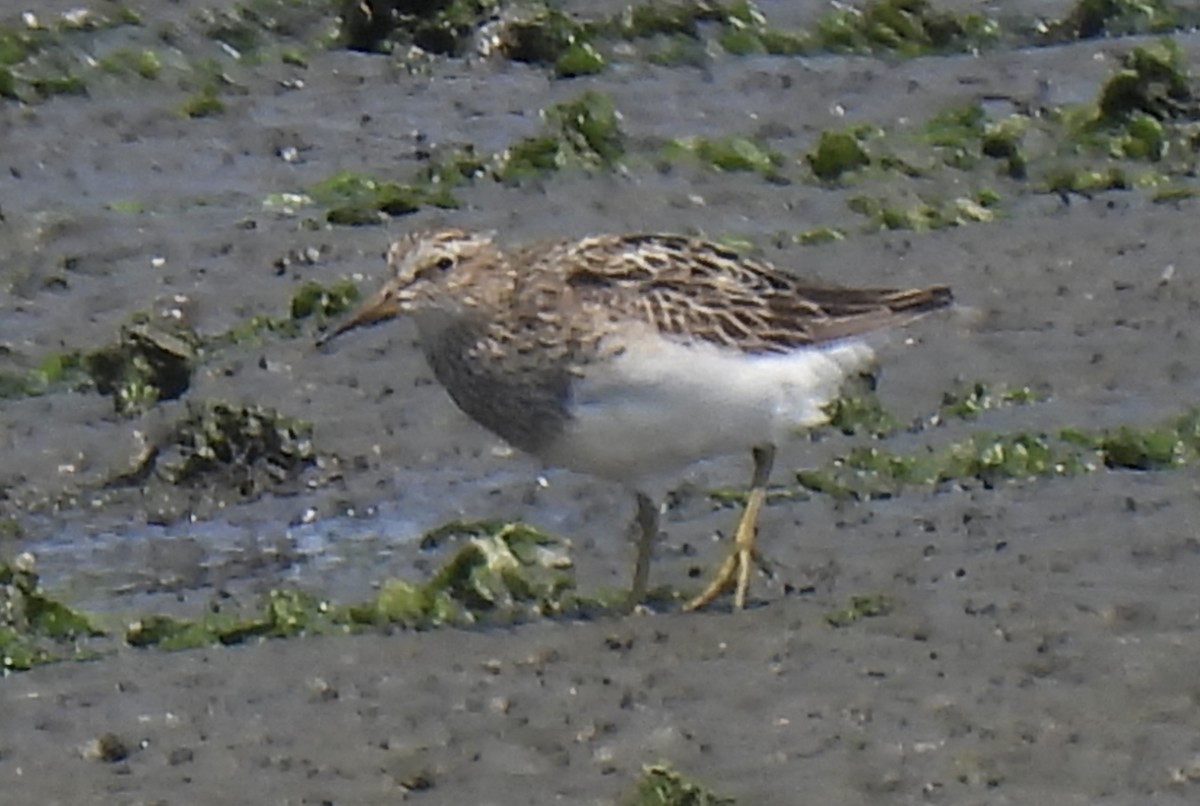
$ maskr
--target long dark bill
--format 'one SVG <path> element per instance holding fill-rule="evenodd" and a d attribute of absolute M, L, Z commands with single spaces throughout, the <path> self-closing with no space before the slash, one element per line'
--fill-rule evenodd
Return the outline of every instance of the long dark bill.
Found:
<path fill-rule="evenodd" d="M 394 294 L 386 286 L 377 292 L 344 321 L 335 328 L 320 336 L 316 342 L 316 347 L 323 347 L 340 335 L 360 327 L 374 324 L 392 319 L 401 313 L 401 307 Z"/>

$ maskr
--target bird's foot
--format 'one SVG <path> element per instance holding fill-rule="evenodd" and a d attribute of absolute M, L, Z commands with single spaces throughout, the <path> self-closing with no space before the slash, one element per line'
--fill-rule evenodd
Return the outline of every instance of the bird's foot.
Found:
<path fill-rule="evenodd" d="M 747 600 L 751 566 L 756 562 L 756 553 L 752 545 L 736 545 L 724 561 L 717 573 L 704 591 L 686 603 L 683 608 L 686 613 L 706 607 L 711 604 L 730 587 L 734 588 L 734 609 L 744 609 Z"/>

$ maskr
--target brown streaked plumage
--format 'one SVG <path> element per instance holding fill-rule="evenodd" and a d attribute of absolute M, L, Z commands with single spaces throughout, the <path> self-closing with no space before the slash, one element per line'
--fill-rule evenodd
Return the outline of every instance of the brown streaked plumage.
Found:
<path fill-rule="evenodd" d="M 465 413 L 515 446 L 553 464 L 622 481 L 636 491 L 640 534 L 632 595 L 635 601 L 644 596 L 659 508 L 644 488 L 656 472 L 711 455 L 752 447 L 755 470 L 747 506 L 735 532 L 734 549 L 710 586 L 686 607 L 705 606 L 736 582 L 735 606 L 745 605 L 758 511 L 764 500 L 776 443 L 792 430 L 820 423 L 844 376 L 869 364 L 874 355 L 862 337 L 951 304 L 951 291 L 943 285 L 917 289 L 851 289 L 806 281 L 709 241 L 673 235 L 609 235 L 502 250 L 489 235 L 448 230 L 404 236 L 392 245 L 387 256 L 395 275 L 351 317 L 321 340 L 321 344 L 356 327 L 407 313 L 416 320 L 426 358 L 438 379 Z"/>

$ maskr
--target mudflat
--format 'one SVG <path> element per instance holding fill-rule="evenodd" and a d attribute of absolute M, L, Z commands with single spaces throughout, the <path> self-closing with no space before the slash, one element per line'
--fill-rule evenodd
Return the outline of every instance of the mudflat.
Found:
<path fill-rule="evenodd" d="M 322 318 L 291 315 L 304 284 L 377 286 L 388 241 L 406 231 L 443 226 L 496 231 L 505 243 L 607 232 L 687 232 L 744 244 L 781 267 L 846 285 L 952 285 L 961 309 L 922 321 L 883 346 L 878 398 L 897 423 L 883 439 L 829 429 L 782 446 L 758 538 L 774 574 L 754 580 L 750 609 L 683 614 L 669 602 L 640 613 L 526 620 L 515 625 L 312 635 L 170 652 L 119 645 L 88 661 L 57 661 L 0 678 L 0 790 L 6 803 L 610 803 L 628 795 L 644 764 L 662 761 L 742 804 L 1195 803 L 1200 782 L 1200 478 L 1182 430 L 1164 458 L 1155 441 L 1200 398 L 1196 209 L 1188 176 L 1130 151 L 1116 163 L 1131 179 L 1073 187 L 1032 158 L 1024 176 L 1004 153 L 951 160 L 926 125 L 973 104 L 984 110 L 983 131 L 1013 117 L 1031 154 L 1053 109 L 1093 105 L 1127 54 L 1156 40 L 1122 35 L 1034 47 L 1026 41 L 943 55 L 735 54 L 710 42 L 679 64 L 619 52 L 602 71 L 573 78 L 498 54 L 406 57 L 314 45 L 336 15 L 312 8 L 259 30 L 258 50 L 219 32 L 248 7 L 134 6 L 139 22 L 66 31 L 43 59 L 16 62 L 14 96 L 0 99 L 0 371 L 26 381 L 51 358 L 178 325 L 209 340 L 192 358 L 186 389 L 173 399 L 136 399 L 121 413 L 93 381 L 8 388 L 0 404 L 0 558 L 34 555 L 45 591 L 114 628 L 153 611 L 198 618 L 217 606 L 288 586 L 334 601 L 366 601 L 386 578 L 424 579 L 441 559 L 418 547 L 419 535 L 451 520 L 520 519 L 568 539 L 581 591 L 628 585 L 632 501 L 620 487 L 538 466 L 467 420 L 434 382 L 405 321 L 351 335 L 333 353 L 313 347 Z M 196 407 L 213 400 L 312 424 L 293 438 L 304 471 L 215 476 L 174 486 L 149 456 Z M 745 481 L 745 456 L 703 462 L 678 481 L 651 576 L 653 585 L 691 594 L 724 554 L 737 511 L 707 493 Z M 346 175 L 407 183 L 468 143 L 481 163 L 445 200 L 429 189 L 377 225 L 341 223 L 315 189 Z M 563 169 L 500 177 L 516 152 L 587 92 L 619 112 L 620 154 L 555 149 Z M 814 467 L 852 487 L 879 468 L 842 476 L 855 449 L 934 458 L 974 440 L 993 450 L 967 474 L 828 495 L 795 474 Z M 828 181 L 811 175 L 821 133 L 857 127 L 870 163 Z M 1148 452 L 1143 461 L 1095 441 L 1057 470 L 1027 457 L 1063 434 L 1123 434 Z M 959 417 L 943 401 L 974 385 L 1029 391 Z M 800 30 L 828 11 L 822 4 L 759 3 L 767 21 Z M 78 91 L 35 90 L 28 76 L 53 69 L 86 79 Z M 707 163 L 696 141 L 732 143 L 744 162 Z M 35 31 L 12 3 L 0 5 L 3 31 Z M 1084 151 L 1059 155 L 1056 170 L 1098 171 Z M 1184 64 L 1200 55 L 1200 37 L 1172 33 Z M 620 4 L 568 4 L 575 15 L 617 14 Z M 75 6 L 53 3 L 35 13 L 49 27 Z M 1010 4 L 1060 18 L 1069 3 Z M 1133 180 L 1158 170 L 1175 194 Z M 1013 473 L 1003 451 L 1027 454 Z"/>

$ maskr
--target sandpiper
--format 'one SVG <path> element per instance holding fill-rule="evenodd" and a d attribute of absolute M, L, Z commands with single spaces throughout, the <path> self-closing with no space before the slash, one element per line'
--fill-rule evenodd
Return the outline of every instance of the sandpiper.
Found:
<path fill-rule="evenodd" d="M 652 479 L 702 458 L 750 450 L 754 468 L 746 505 L 736 526 L 730 552 L 710 584 L 684 607 L 690 610 L 708 605 L 732 585 L 737 609 L 745 606 L 759 510 L 763 506 L 777 443 L 799 430 L 821 424 L 845 377 L 868 370 L 874 358 L 868 335 L 951 304 L 952 295 L 945 285 L 914 289 L 842 288 L 802 279 L 707 240 L 664 234 L 607 235 L 502 249 L 491 235 L 450 229 L 404 236 L 392 244 L 386 257 L 394 275 L 353 315 L 321 339 L 321 344 L 356 327 L 406 314 L 415 319 L 424 353 L 434 374 L 463 412 L 514 446 L 556 466 L 621 482 L 636 495 L 638 537 L 631 598 L 637 604 L 646 594 L 650 559 L 659 528 L 660 503 L 649 494 Z"/>

